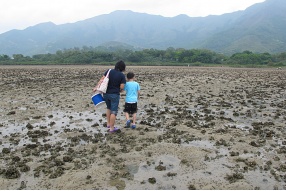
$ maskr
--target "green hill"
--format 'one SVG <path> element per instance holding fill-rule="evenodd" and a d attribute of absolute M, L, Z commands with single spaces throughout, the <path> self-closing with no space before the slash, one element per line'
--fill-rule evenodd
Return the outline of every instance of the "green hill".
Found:
<path fill-rule="evenodd" d="M 129 49 L 142 49 L 147 48 L 162 49 L 166 49 L 170 47 L 190 49 L 197 48 L 203 48 L 226 54 L 231 54 L 248 50 L 258 53 L 266 52 L 275 53 L 286 51 L 286 0 L 266 0 L 265 2 L 256 4 L 242 11 L 217 16 L 197 17 L 189 17 L 185 15 L 179 15 L 172 18 L 129 11 L 117 11 L 73 23 L 58 25 L 48 22 L 29 27 L 23 30 L 12 30 L 0 35 L 0 55 L 5 54 L 9 55 L 16 54 L 30 55 L 52 53 L 61 50 L 77 47 L 110 47 L 114 46 Z"/>

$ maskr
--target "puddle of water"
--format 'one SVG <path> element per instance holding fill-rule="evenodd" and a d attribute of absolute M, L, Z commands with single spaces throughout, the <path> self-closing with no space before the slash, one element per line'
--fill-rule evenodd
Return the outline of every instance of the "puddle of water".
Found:
<path fill-rule="evenodd" d="M 214 148 L 214 144 L 209 141 L 205 140 L 200 141 L 196 140 L 197 141 L 192 141 L 186 144 L 187 143 L 181 145 L 184 146 L 190 146 L 200 148 L 208 149 L 212 149 Z"/>
<path fill-rule="evenodd" d="M 19 110 L 20 110 L 24 111 L 28 109 L 25 107 L 20 107 Z"/>
<path fill-rule="evenodd" d="M 134 166 L 136 167 L 129 168 L 129 169 L 134 171 L 128 171 L 132 174 L 134 174 L 134 181 L 131 183 L 127 183 L 126 188 L 124 188 L 128 190 L 131 189 L 135 189 L 139 187 L 145 189 L 174 189 L 175 185 L 177 189 L 180 188 L 179 183 L 176 184 L 174 180 L 175 178 L 170 177 L 166 174 L 170 173 L 174 173 L 179 171 L 180 169 L 180 161 L 177 157 L 168 155 L 162 155 L 158 157 L 157 158 L 157 159 L 153 161 L 149 161 L 149 163 L 144 162 L 139 165 L 139 167 Z M 165 170 L 160 171 L 156 170 L 156 167 L 160 164 L 166 168 Z M 150 178 L 155 178 L 156 180 L 156 184 L 152 184 L 148 182 L 149 177 Z"/>
<path fill-rule="evenodd" d="M 0 146 L 0 150 L 3 148 L 8 147 L 13 150 L 17 147 L 22 146 L 26 144 L 34 144 L 28 136 L 21 138 L 17 145 L 13 145 L 9 143 L 11 141 L 5 141 L 5 137 L 9 138 L 10 136 L 14 135 L 15 139 L 18 139 L 19 136 L 26 135 L 30 131 L 40 130 L 43 131 L 47 131 L 52 134 L 44 137 L 40 137 L 36 140 L 42 144 L 46 144 L 58 142 L 67 143 L 68 141 L 64 135 L 66 130 L 68 132 L 78 131 L 82 131 L 90 134 L 91 135 L 98 133 L 106 134 L 107 128 L 103 127 L 101 120 L 103 120 L 102 114 L 99 114 L 93 111 L 87 111 L 79 113 L 73 112 L 54 111 L 45 117 L 40 118 L 41 122 L 33 122 L 37 120 L 33 119 L 27 122 L 19 123 L 14 120 L 5 120 L 0 122 L 2 124 L 0 138 L 2 140 L 2 144 Z M 33 130 L 28 130 L 26 126 L 29 123 L 34 127 Z M 79 144 L 82 145 L 87 144 L 84 140 L 80 140 Z M 99 124 L 93 127 L 91 127 L 95 124 Z"/>
<path fill-rule="evenodd" d="M 243 124 L 245 123 L 239 123 L 241 124 L 237 123 L 228 123 L 224 125 L 226 126 L 224 127 L 234 127 L 244 131 L 247 131 L 254 128 L 252 126 L 250 123 Z"/>
<path fill-rule="evenodd" d="M 126 167 L 129 173 L 133 175 L 137 173 L 138 173 L 139 167 L 140 166 L 134 165 L 130 164 L 132 165 L 127 165 Z"/>
<path fill-rule="evenodd" d="M 279 184 L 279 182 L 275 180 L 274 176 L 270 176 L 269 173 L 270 172 L 261 172 L 258 170 L 254 170 L 256 171 L 249 171 L 246 173 L 244 173 L 244 179 L 251 184 L 256 187 L 263 190 L 275 190 L 274 186 L 280 186 L 278 187 L 283 188 L 283 184 L 284 185 L 281 181 Z"/>

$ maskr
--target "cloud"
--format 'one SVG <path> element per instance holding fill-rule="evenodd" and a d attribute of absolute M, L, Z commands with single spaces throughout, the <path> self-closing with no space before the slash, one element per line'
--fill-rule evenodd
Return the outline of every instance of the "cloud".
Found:
<path fill-rule="evenodd" d="M 1 0 L 0 15 L 0 33 L 13 29 L 23 29 L 33 25 L 45 22 L 52 22 L 56 24 L 70 23 L 86 19 L 103 14 L 108 14 L 113 11 L 118 10 L 131 10 L 135 12 L 145 13 L 169 17 L 173 17 L 180 14 L 184 14 L 193 17 L 212 15 L 219 15 L 225 13 L 233 12 L 239 10 L 243 10 L 255 3 L 263 2 L 265 0 L 242 0 L 238 1 L 220 0 L 139 0 L 68 0 L 70 1 L 62 0 Z"/>

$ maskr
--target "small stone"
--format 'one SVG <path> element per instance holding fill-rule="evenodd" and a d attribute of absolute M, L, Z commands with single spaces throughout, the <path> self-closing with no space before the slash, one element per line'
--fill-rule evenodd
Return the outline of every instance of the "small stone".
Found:
<path fill-rule="evenodd" d="M 153 178 L 149 178 L 148 181 L 149 183 L 154 184 L 156 183 L 156 178 L 152 177 Z"/>
<path fill-rule="evenodd" d="M 17 113 L 15 111 L 11 111 L 6 115 L 13 115 Z"/>

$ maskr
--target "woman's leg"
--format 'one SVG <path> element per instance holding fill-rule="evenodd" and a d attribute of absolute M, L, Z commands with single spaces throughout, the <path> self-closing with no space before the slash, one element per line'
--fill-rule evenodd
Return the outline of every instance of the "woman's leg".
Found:
<path fill-rule="evenodd" d="M 110 131 L 113 131 L 115 127 L 113 126 L 115 126 L 116 116 L 118 111 L 118 107 L 119 103 L 120 95 L 116 94 L 111 94 L 110 97 L 111 95 L 111 100 L 110 115 Z"/>
<path fill-rule="evenodd" d="M 110 120 L 111 110 L 109 109 L 106 110 L 107 123 L 107 127 L 110 126 Z"/>
<path fill-rule="evenodd" d="M 114 129 L 115 122 L 116 118 L 116 115 L 114 114 L 110 114 L 110 130 L 113 131 Z"/>

